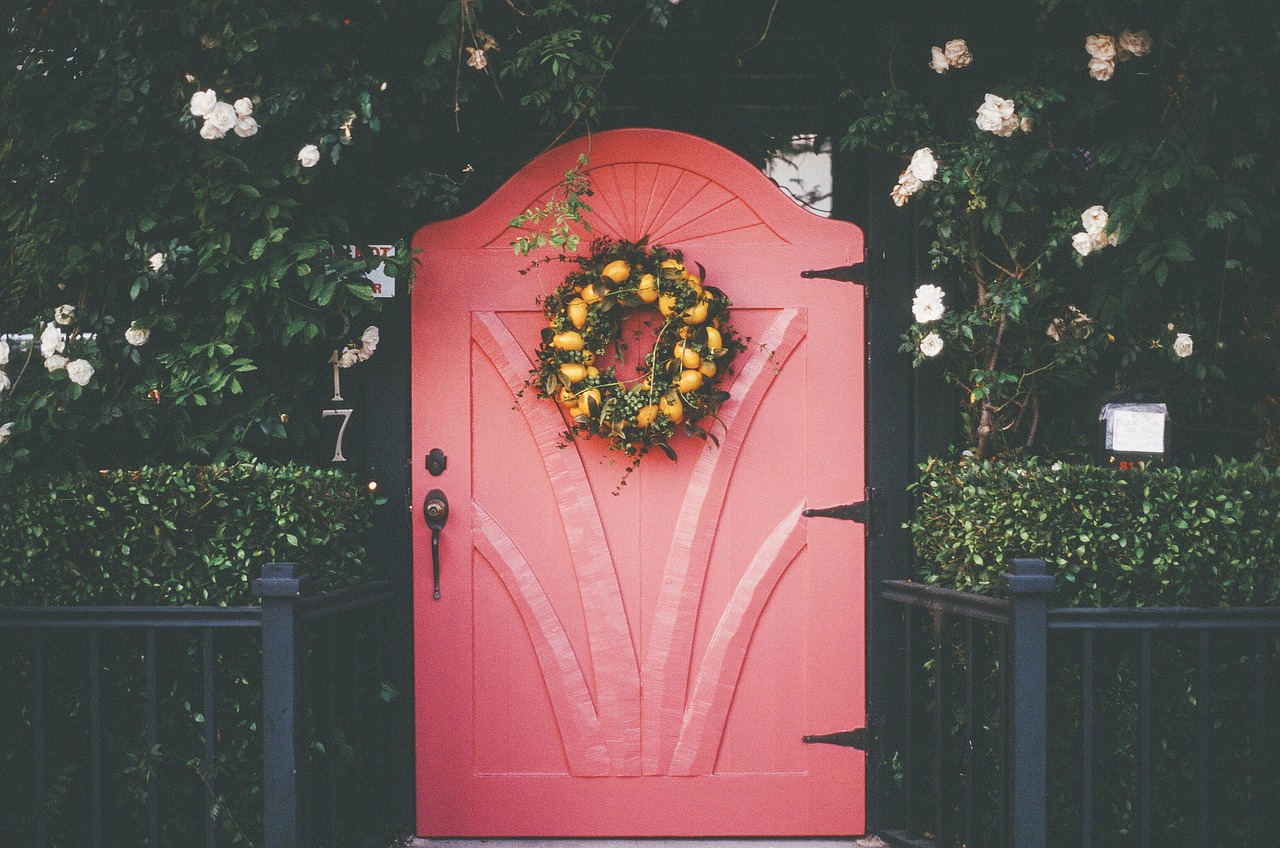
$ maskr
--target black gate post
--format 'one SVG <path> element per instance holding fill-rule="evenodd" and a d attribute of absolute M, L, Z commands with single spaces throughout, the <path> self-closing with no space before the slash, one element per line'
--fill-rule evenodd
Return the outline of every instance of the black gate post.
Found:
<path fill-rule="evenodd" d="M 253 582 L 253 594 L 262 599 L 263 725 L 264 762 L 263 769 L 264 848 L 299 848 L 301 834 L 299 781 L 300 741 L 298 722 L 298 652 L 296 624 L 296 605 L 306 588 L 307 579 L 295 572 L 296 565 L 292 563 L 268 563 L 262 567 L 262 576 Z"/>
<path fill-rule="evenodd" d="M 1011 689 L 1009 750 L 1010 754 L 1008 824 L 1011 848 L 1045 848 L 1047 831 L 1047 621 L 1050 596 L 1055 587 L 1055 578 L 1047 574 L 1046 562 L 1038 559 L 1014 559 L 1012 572 L 1003 577 L 1012 602 Z"/>

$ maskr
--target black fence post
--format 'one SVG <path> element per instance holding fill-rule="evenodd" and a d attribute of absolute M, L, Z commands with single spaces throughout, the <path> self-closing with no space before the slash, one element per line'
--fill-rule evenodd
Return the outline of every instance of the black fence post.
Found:
<path fill-rule="evenodd" d="M 1055 578 L 1047 574 L 1046 562 L 1036 559 L 1014 559 L 1012 572 L 1003 576 L 1012 603 L 1011 654 L 1010 757 L 1008 823 L 1011 848 L 1045 848 L 1047 831 L 1047 617 L 1050 597 L 1055 585 Z"/>
<path fill-rule="evenodd" d="M 296 565 L 291 563 L 268 563 L 262 567 L 262 576 L 253 582 L 253 594 L 262 599 L 263 713 L 264 764 L 263 768 L 264 848 L 297 848 L 301 844 L 299 774 L 301 749 L 298 722 L 298 647 L 296 639 L 296 604 L 306 589 L 307 579 L 296 572 Z"/>

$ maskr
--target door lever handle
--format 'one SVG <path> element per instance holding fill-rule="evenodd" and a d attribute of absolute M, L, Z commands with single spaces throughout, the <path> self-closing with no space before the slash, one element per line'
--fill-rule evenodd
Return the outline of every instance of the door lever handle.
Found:
<path fill-rule="evenodd" d="M 447 498 L 441 489 L 433 489 L 427 495 L 424 506 L 424 518 L 432 534 L 431 538 L 433 567 L 433 598 L 438 600 L 441 596 L 440 589 L 440 573 L 439 542 L 440 534 L 447 522 L 449 510 Z"/>

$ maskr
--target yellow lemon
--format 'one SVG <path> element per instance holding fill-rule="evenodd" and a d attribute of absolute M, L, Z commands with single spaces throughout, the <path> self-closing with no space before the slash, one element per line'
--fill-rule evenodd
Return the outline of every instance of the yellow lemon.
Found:
<path fill-rule="evenodd" d="M 697 391 L 703 384 L 704 380 L 704 376 L 700 371 L 694 370 L 683 370 L 680 375 L 677 387 L 681 393 L 689 393 Z"/>
<path fill-rule="evenodd" d="M 597 291 L 594 285 L 587 285 L 581 292 L 582 300 L 589 305 L 598 302 L 602 299 L 603 295 Z"/>
<path fill-rule="evenodd" d="M 658 307 L 661 314 L 665 317 L 670 317 L 675 313 L 677 306 L 676 296 L 673 294 L 662 294 L 658 300 Z"/>
<path fill-rule="evenodd" d="M 583 346 L 583 339 L 580 333 L 571 331 L 567 331 L 555 335 L 552 341 L 551 346 L 561 350 L 570 351 L 582 350 Z"/>
<path fill-rule="evenodd" d="M 565 386 L 560 389 L 558 396 L 558 400 L 564 405 L 572 407 L 576 406 L 578 402 L 578 395 L 570 388 Z"/>
<path fill-rule="evenodd" d="M 706 321 L 708 313 L 708 300 L 704 298 L 699 300 L 698 302 L 681 313 L 681 319 L 684 323 L 692 325 L 701 324 Z"/>
<path fill-rule="evenodd" d="M 653 423 L 659 411 L 659 406 L 650 404 L 642 407 L 637 413 L 636 416 L 637 425 L 642 428 L 647 428 Z"/>
<path fill-rule="evenodd" d="M 723 342 L 720 332 L 714 327 L 706 326 L 707 342 L 707 348 L 711 350 L 716 350 L 723 347 Z"/>
<path fill-rule="evenodd" d="M 581 330 L 586 325 L 588 314 L 588 305 L 585 300 L 579 297 L 570 301 L 566 308 L 566 312 L 573 326 Z"/>
<path fill-rule="evenodd" d="M 675 345 L 674 354 L 675 358 L 679 359 L 685 369 L 697 369 L 701 362 L 701 355 L 695 350 L 690 347 L 687 342 L 681 342 Z"/>
<path fill-rule="evenodd" d="M 665 396 L 659 399 L 658 407 L 660 412 L 666 415 L 673 423 L 678 424 L 683 420 L 684 414 L 683 405 L 678 397 L 669 399 Z"/>
<path fill-rule="evenodd" d="M 645 303 L 652 303 L 658 300 L 659 294 L 656 280 L 652 274 L 644 274 L 641 278 L 637 288 L 636 294 L 641 301 Z"/>
<path fill-rule="evenodd" d="M 591 416 L 593 417 L 598 414 L 600 408 L 602 397 L 600 390 L 597 388 L 589 388 L 580 394 L 577 408 L 578 414 Z"/>
<path fill-rule="evenodd" d="M 601 276 L 609 279 L 616 283 L 621 283 L 629 278 L 631 271 L 631 266 L 623 260 L 616 260 L 607 264 L 601 273 Z"/>
<path fill-rule="evenodd" d="M 560 364 L 559 373 L 571 384 L 581 382 L 587 375 L 586 366 L 579 363 L 569 362 Z"/>
<path fill-rule="evenodd" d="M 715 376 L 717 368 L 716 364 L 710 360 L 703 360 L 698 367 L 697 370 L 705 376 L 709 378 Z"/>

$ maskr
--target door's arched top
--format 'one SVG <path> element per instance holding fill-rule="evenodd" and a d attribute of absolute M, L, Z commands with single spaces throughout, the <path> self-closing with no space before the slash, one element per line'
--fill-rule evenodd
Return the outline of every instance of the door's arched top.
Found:
<path fill-rule="evenodd" d="M 677 132 L 648 129 L 613 130 L 569 142 L 536 158 L 471 213 L 429 227 L 435 244 L 506 251 L 521 232 L 510 226 L 510 220 L 527 209 L 540 207 L 556 196 L 565 173 L 576 166 L 580 153 L 588 157 L 587 173 L 594 193 L 587 199 L 592 211 L 585 215 L 591 226 L 590 235 L 635 241 L 647 236 L 651 241 L 674 246 L 718 245 L 783 246 L 830 240 L 833 231 L 846 230 L 852 253 L 861 259 L 861 232 L 852 224 L 818 217 L 796 205 L 772 181 L 743 158 L 707 140 Z"/>

